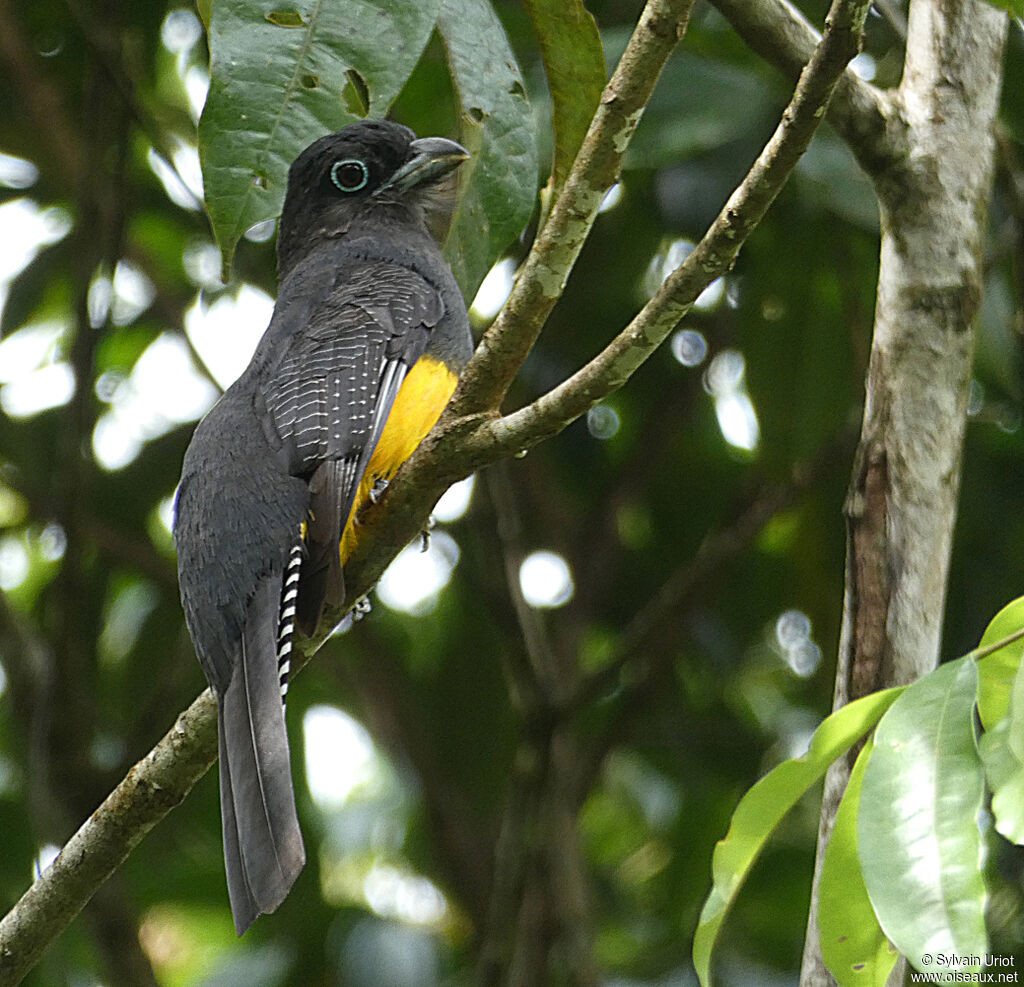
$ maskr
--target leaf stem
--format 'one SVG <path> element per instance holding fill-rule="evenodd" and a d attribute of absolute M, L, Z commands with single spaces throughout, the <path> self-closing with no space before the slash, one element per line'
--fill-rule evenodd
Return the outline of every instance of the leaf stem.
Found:
<path fill-rule="evenodd" d="M 1024 638 L 1024 626 L 1016 631 L 996 642 L 980 647 L 969 652 L 965 657 L 978 661 L 999 650 L 1015 642 Z"/>

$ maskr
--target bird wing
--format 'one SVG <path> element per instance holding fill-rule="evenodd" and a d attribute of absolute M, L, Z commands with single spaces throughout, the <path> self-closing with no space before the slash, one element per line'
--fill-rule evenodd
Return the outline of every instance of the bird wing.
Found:
<path fill-rule="evenodd" d="M 307 563 L 304 567 L 299 607 L 299 622 L 307 632 L 317 623 L 325 598 L 335 598 L 343 592 L 338 546 L 352 509 L 354 498 L 408 369 L 423 355 L 431 331 L 445 315 L 440 292 L 419 274 L 401 265 L 368 259 L 342 265 L 326 293 L 305 308 L 305 325 L 293 335 L 270 370 L 263 394 L 267 422 L 280 442 L 291 472 L 306 479 L 310 487 L 309 518 L 306 531 Z"/>

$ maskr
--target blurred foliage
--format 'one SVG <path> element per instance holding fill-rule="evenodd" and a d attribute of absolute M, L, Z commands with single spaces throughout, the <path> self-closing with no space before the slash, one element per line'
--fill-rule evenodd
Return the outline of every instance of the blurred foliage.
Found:
<path fill-rule="evenodd" d="M 679 598 L 646 646 L 655 674 L 647 684 L 619 680 L 578 717 L 590 773 L 579 819 L 597 961 L 615 984 L 691 983 L 690 943 L 711 878 L 711 852 L 741 794 L 768 768 L 801 750 L 829 706 L 843 592 L 843 505 L 869 347 L 879 237 L 871 187 L 826 127 L 723 283 L 680 327 L 703 338 L 678 336 L 599 411 L 506 469 L 525 548 L 559 552 L 573 571 L 573 599 L 539 617 L 554 652 L 593 670 L 611 661 L 629 624 L 711 536 L 737 532 L 736 545 Z M 60 845 L 205 684 L 181 621 L 167 517 L 185 446 L 216 375 L 184 328 L 196 311 L 251 285 L 274 294 L 272 230 L 258 227 L 239 242 L 231 285 L 220 285 L 218 253 L 196 196 L 196 125 L 208 61 L 204 31 L 192 8 L 165 2 L 38 0 L 0 6 L 0 151 L 34 165 L 3 163 L 0 208 L 30 212 L 51 238 L 9 283 L 0 328 L 0 888 L 5 907 L 23 892 L 44 846 Z M 416 617 L 384 607 L 330 642 L 289 693 L 289 720 L 309 864 L 286 903 L 239 942 L 232 933 L 224 883 L 215 777 L 211 776 L 143 843 L 27 981 L 38 986 L 91 982 L 166 984 L 462 984 L 470 982 L 505 799 L 523 732 L 501 666 L 524 647 L 509 595 L 488 485 L 478 482 L 467 513 L 445 528 L 462 553 L 434 608 Z M 686 40 L 668 67 L 629 155 L 618 202 L 600 217 L 559 305 L 510 398 L 529 400 L 576 369 L 631 318 L 668 261 L 698 238 L 770 134 L 788 94 L 779 77 L 747 50 L 713 9 L 699 5 Z M 1019 593 L 1024 531 L 1020 494 L 1024 240 L 1024 41 L 1011 31 L 976 366 L 945 632 L 946 654 L 966 652 L 1001 603 Z M 722 983 L 795 983 L 806 917 L 818 812 L 809 798 L 764 853 L 721 936 Z M 377 744 L 364 776 L 344 802 L 317 801 L 303 782 L 307 712 L 326 703 L 364 722 Z M 433 36 L 391 114 L 423 134 L 456 133 L 460 116 L 441 39 Z M 539 45 L 522 5 L 495 3 L 537 117 L 543 163 L 552 155 L 551 113 Z M 1008 951 L 1024 938 L 1021 854 L 990 834 L 994 950 Z M 898 24 L 873 16 L 866 45 L 879 84 L 892 84 L 901 59 Z M 637 15 L 635 3 L 591 1 L 611 68 Z M 740 408 L 750 450 L 727 443 L 719 420 Z M 797 483 L 753 535 L 738 520 Z M 777 630 L 792 611 L 808 618 L 799 648 Z M 164 376 L 174 381 L 155 410 L 138 392 Z M 825 3 L 799 4 L 819 24 Z M 25 250 L 6 235 L 2 252 Z"/>

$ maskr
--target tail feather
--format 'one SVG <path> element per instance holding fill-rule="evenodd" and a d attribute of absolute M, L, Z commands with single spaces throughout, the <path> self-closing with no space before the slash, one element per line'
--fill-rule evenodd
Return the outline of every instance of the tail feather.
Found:
<path fill-rule="evenodd" d="M 239 657 L 231 681 L 220 700 L 221 801 L 225 856 L 229 893 L 237 932 L 240 936 L 259 914 L 275 911 L 287 894 L 306 861 L 294 800 L 288 745 L 278 673 L 277 639 L 281 576 L 263 580 L 249 607 Z"/>
<path fill-rule="evenodd" d="M 291 656 L 298 604 L 300 578 L 304 555 L 304 544 L 300 530 L 298 539 L 290 554 L 283 578 L 283 587 L 277 639 L 277 658 L 278 674 L 282 704 L 285 704 L 291 672 Z"/>
<path fill-rule="evenodd" d="M 261 913 L 261 908 L 257 903 L 249 886 L 242 861 L 238 826 L 235 811 L 224 729 L 219 730 L 219 774 L 225 867 L 231 907 L 237 933 L 241 935 Z"/>

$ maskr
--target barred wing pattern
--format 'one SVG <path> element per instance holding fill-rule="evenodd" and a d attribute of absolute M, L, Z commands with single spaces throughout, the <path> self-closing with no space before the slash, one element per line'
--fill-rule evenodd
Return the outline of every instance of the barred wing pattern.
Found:
<path fill-rule="evenodd" d="M 303 329 L 294 338 L 271 373 L 265 399 L 266 410 L 288 456 L 291 472 L 308 480 L 311 490 L 310 517 L 306 540 L 309 561 L 303 573 L 304 595 L 312 594 L 317 603 L 303 607 L 305 626 L 312 611 L 318 616 L 324 592 L 340 591 L 340 570 L 337 547 L 361 480 L 406 373 L 425 351 L 430 331 L 439 323 L 445 311 L 439 292 L 416 272 L 399 265 L 376 261 L 363 261 L 340 268 L 332 288 L 313 309 Z M 328 588 L 321 584 L 325 578 L 332 580 Z"/>

